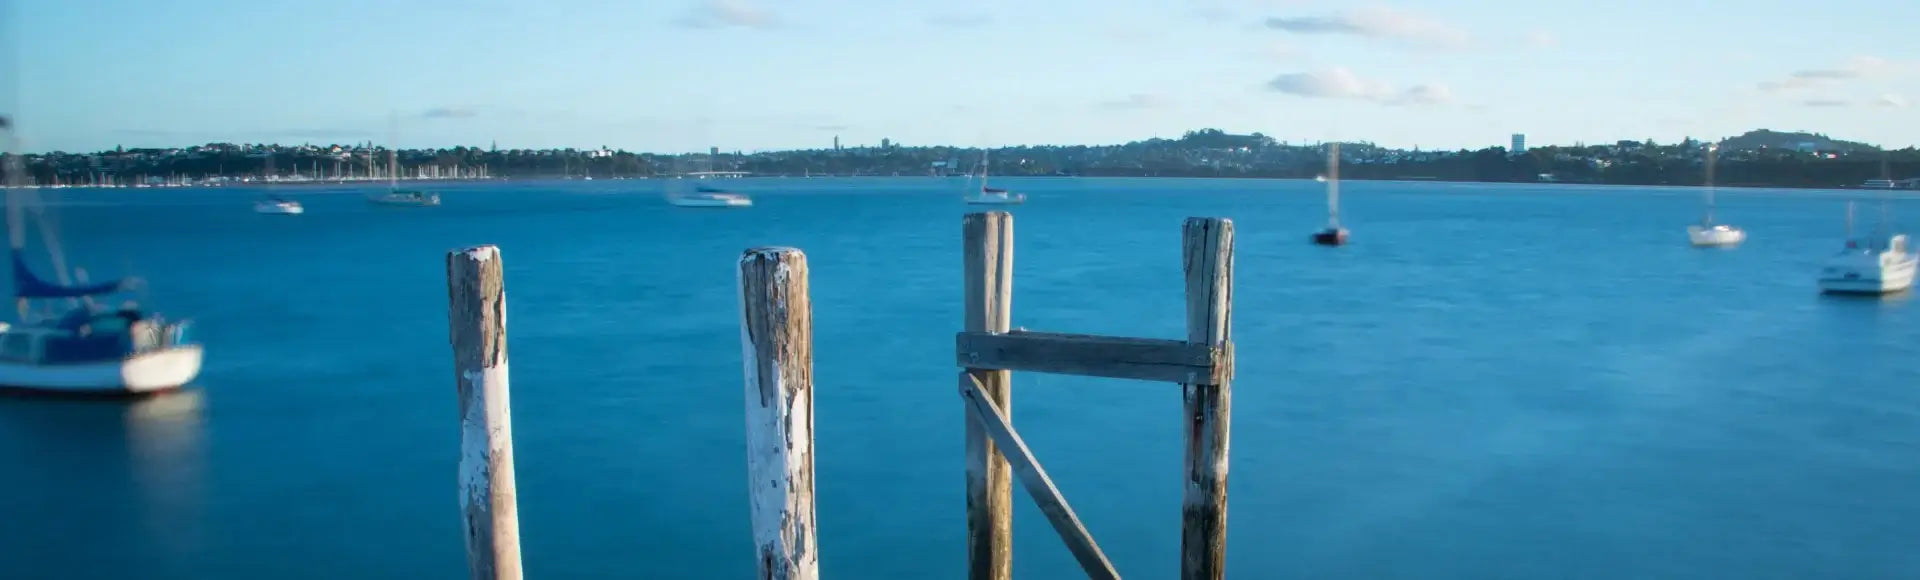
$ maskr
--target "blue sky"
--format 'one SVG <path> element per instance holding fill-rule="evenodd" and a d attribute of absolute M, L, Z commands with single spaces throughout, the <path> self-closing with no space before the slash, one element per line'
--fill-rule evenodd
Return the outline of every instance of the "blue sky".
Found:
<path fill-rule="evenodd" d="M 846 143 L 962 144 L 1113 143 L 1207 127 L 1268 134 L 1287 141 L 1366 140 L 1398 147 L 1451 148 L 1502 145 L 1517 131 L 1536 144 L 1727 136 L 1755 128 L 1820 131 L 1838 137 L 1903 147 L 1920 140 L 1920 1 L 1805 0 L 1549 2 L 1513 0 L 1401 0 L 1377 3 L 1306 0 L 980 0 L 965 3 L 906 0 L 10 0 L 17 89 L 0 103 L 15 107 L 27 149 L 39 151 L 237 142 L 397 142 L 403 146 L 611 147 L 652 151 L 825 147 L 836 134 Z"/>

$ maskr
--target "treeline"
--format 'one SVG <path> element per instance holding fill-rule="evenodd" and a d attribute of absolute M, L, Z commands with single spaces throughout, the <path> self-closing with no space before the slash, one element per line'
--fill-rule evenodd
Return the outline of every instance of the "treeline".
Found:
<path fill-rule="evenodd" d="M 648 177 L 700 171 L 738 171 L 756 175 L 817 176 L 934 175 L 972 172 L 987 156 L 993 176 L 1108 176 L 1313 178 L 1326 170 L 1323 144 L 1285 144 L 1261 134 L 1237 135 L 1205 128 L 1174 139 L 1151 139 L 1116 145 L 1044 145 L 995 148 L 988 152 L 977 148 L 888 146 L 742 153 L 668 155 L 611 150 L 500 150 L 465 147 L 397 151 L 401 176 L 485 169 L 488 176 L 509 178 L 594 177 Z M 1543 181 L 1646 185 L 1693 185 L 1705 181 L 1705 144 L 1690 139 L 1674 144 L 1626 141 L 1594 146 L 1540 147 L 1515 155 L 1500 147 L 1477 150 L 1411 151 L 1382 148 L 1366 143 L 1343 143 L 1341 176 L 1348 179 L 1420 179 L 1462 181 L 1527 182 Z M 211 144 L 183 149 L 120 149 L 88 154 L 54 153 L 25 156 L 27 178 L 39 183 L 131 180 L 175 176 L 190 179 L 298 174 L 322 177 L 386 175 L 389 151 L 374 147 Z M 1848 143 L 1849 149 L 1834 153 L 1771 148 L 1720 151 L 1716 180 L 1720 184 L 1793 187 L 1843 187 L 1886 176 L 1896 179 L 1920 176 L 1920 150 L 1882 151 Z"/>

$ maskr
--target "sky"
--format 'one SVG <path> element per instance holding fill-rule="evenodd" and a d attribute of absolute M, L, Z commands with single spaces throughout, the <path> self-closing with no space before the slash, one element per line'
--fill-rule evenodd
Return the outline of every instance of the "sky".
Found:
<path fill-rule="evenodd" d="M 1439 150 L 1503 145 L 1517 132 L 1534 145 L 1724 137 L 1754 129 L 1803 130 L 1900 148 L 1920 141 L 1920 3 L 1909 0 L 1741 0 L 1616 0 L 1604 3 L 1542 0 L 976 0 L 972 2 L 885 0 L 2 0 L 9 44 L 0 106 L 13 113 L 26 151 L 78 151 L 223 142 L 332 143 L 371 141 L 409 147 L 613 148 L 637 151 L 762 150 L 877 144 L 986 146 L 1119 143 L 1210 127 L 1300 143 L 1339 140 Z"/>

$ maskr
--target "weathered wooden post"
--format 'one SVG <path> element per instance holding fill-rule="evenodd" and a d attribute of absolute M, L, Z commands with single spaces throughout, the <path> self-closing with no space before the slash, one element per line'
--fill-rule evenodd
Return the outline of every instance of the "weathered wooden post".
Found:
<path fill-rule="evenodd" d="M 1217 580 L 1223 577 L 1226 533 L 1228 460 L 1231 406 L 1230 380 L 1224 377 L 1215 384 L 1183 384 L 1186 439 L 1186 483 L 1183 510 L 1181 579 L 1189 580 Z M 1216 218 L 1188 218 L 1183 227 L 1183 262 L 1186 284 L 1188 342 L 1227 349 L 1230 357 L 1233 250 L 1233 229 L 1231 220 Z"/>
<path fill-rule="evenodd" d="M 818 578 L 814 473 L 812 324 L 806 258 L 800 250 L 792 248 L 755 248 L 744 252 L 739 264 L 751 520 L 758 552 L 758 578 L 774 580 L 810 580 Z"/>
<path fill-rule="evenodd" d="M 461 420 L 461 455 L 459 465 L 459 485 L 470 577 L 476 580 L 517 580 L 522 578 L 511 432 L 505 298 L 502 261 L 497 247 L 486 245 L 448 253 L 447 262 L 450 331 Z"/>
<path fill-rule="evenodd" d="M 966 478 L 968 541 L 968 578 L 972 580 L 1007 580 L 1011 572 L 1011 475 L 1010 466 L 980 420 L 969 412 L 966 421 Z M 964 331 L 1004 333 L 1010 329 L 1011 282 L 1013 251 L 1013 217 L 1007 212 L 968 213 L 963 220 L 965 310 Z M 1011 371 L 971 369 L 962 371 L 962 384 L 977 380 L 992 405 L 1011 420 Z"/>

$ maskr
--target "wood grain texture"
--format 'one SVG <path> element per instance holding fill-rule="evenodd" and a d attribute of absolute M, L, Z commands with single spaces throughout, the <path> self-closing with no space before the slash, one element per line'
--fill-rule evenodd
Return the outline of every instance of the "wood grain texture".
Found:
<path fill-rule="evenodd" d="M 1004 333 L 964 332 L 956 334 L 956 363 L 964 368 L 1041 372 L 1059 374 L 1194 384 L 1218 384 L 1228 379 L 1231 366 L 1230 344 L 1218 347 L 1186 341 L 1023 331 Z"/>
<path fill-rule="evenodd" d="M 1008 459 L 1013 471 L 1020 476 L 1024 487 L 1090 578 L 1118 580 L 1119 575 L 1030 450 L 1007 419 L 986 395 L 982 384 L 966 372 L 961 372 L 959 378 L 961 395 L 971 411 L 970 415 L 981 423 Z"/>
<path fill-rule="evenodd" d="M 969 580 L 1007 580 L 1011 574 L 1011 469 L 981 422 L 967 412 L 965 422 L 968 576 Z M 963 219 L 965 316 L 963 330 L 975 332 L 1003 333 L 1010 329 L 1013 246 L 1013 217 L 1007 212 L 968 213 Z M 981 384 L 986 397 L 1010 420 L 1012 413 L 1010 371 L 972 370 L 967 373 Z"/>
<path fill-rule="evenodd" d="M 1189 580 L 1218 580 L 1224 576 L 1227 506 L 1227 487 L 1231 406 L 1231 381 L 1223 381 L 1216 385 L 1183 384 L 1186 438 L 1185 458 L 1186 482 L 1183 506 L 1181 578 Z M 1234 248 L 1232 221 L 1216 218 L 1188 218 L 1183 227 L 1183 267 L 1186 282 L 1188 342 L 1224 347 L 1231 342 L 1232 277 Z"/>
<path fill-rule="evenodd" d="M 758 553 L 758 578 L 770 580 L 810 580 L 818 578 L 818 563 L 814 471 L 812 323 L 806 258 L 800 250 L 789 248 L 754 248 L 743 253 L 739 267 L 751 521 Z"/>
<path fill-rule="evenodd" d="M 482 246 L 449 253 L 447 260 L 450 338 L 454 354 L 457 395 L 461 420 L 460 497 L 470 578 L 481 580 L 517 580 L 522 578 L 510 413 L 506 305 L 502 262 L 497 247 Z"/>

